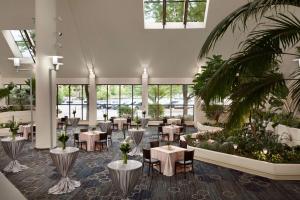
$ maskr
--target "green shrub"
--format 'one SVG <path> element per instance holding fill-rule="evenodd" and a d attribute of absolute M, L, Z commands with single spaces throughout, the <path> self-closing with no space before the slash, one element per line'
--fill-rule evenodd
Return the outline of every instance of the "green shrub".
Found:
<path fill-rule="evenodd" d="M 164 107 L 160 104 L 154 103 L 156 104 L 150 104 L 148 108 L 149 115 L 150 115 L 152 119 L 156 119 L 157 120 L 163 115 L 164 111 Z"/>

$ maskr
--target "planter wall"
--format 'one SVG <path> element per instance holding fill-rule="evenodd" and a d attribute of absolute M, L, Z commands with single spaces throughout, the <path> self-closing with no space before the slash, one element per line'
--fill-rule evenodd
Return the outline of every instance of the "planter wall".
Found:
<path fill-rule="evenodd" d="M 17 111 L 1 112 L 0 115 L 0 123 L 5 123 L 12 119 L 13 115 L 16 121 L 26 123 L 31 121 L 31 111 L 25 110 L 27 111 Z M 35 120 L 35 111 L 33 111 L 33 120 Z"/>

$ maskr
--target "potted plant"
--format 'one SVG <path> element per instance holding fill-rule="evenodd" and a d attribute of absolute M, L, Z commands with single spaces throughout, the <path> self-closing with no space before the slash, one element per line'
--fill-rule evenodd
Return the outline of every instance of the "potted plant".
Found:
<path fill-rule="evenodd" d="M 107 119 L 107 114 L 103 114 L 104 121 L 108 120 Z"/>
<path fill-rule="evenodd" d="M 76 106 L 72 113 L 75 119 L 76 111 Z"/>
<path fill-rule="evenodd" d="M 62 144 L 62 149 L 65 150 L 66 146 L 66 142 L 68 141 L 69 137 L 66 133 L 65 131 L 61 131 L 61 133 L 58 138 L 58 139 Z"/>
<path fill-rule="evenodd" d="M 14 117 L 13 115 L 11 122 L 10 120 L 8 124 L 9 128 L 9 129 L 12 135 L 12 139 L 15 140 L 15 136 L 16 137 L 19 125 L 14 119 Z"/>
<path fill-rule="evenodd" d="M 137 115 L 134 120 L 134 121 L 136 124 L 136 129 L 138 130 L 140 123 L 141 125 L 141 120 Z"/>
<path fill-rule="evenodd" d="M 143 117 L 144 119 L 146 115 L 146 113 L 145 109 L 142 113 Z"/>
<path fill-rule="evenodd" d="M 120 149 L 122 153 L 123 163 L 123 164 L 127 164 L 128 156 L 129 150 L 130 152 L 130 147 L 129 143 L 123 143 L 122 145 L 121 143 Z"/>

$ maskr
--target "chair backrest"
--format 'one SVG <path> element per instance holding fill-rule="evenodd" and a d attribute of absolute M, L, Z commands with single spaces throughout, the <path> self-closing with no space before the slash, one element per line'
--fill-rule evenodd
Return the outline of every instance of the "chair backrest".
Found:
<path fill-rule="evenodd" d="M 132 117 L 128 117 L 127 119 L 127 123 L 130 124 L 131 124 L 132 119 L 130 118 Z"/>
<path fill-rule="evenodd" d="M 151 153 L 150 149 L 147 149 L 143 148 L 143 159 L 149 159 L 150 161 L 151 157 Z"/>
<path fill-rule="evenodd" d="M 159 147 L 159 141 L 151 141 L 150 144 L 150 148 Z"/>
<path fill-rule="evenodd" d="M 194 157 L 194 150 L 190 151 L 191 150 L 187 150 L 185 151 L 184 152 L 184 161 L 192 161 L 193 163 Z"/>
<path fill-rule="evenodd" d="M 163 119 L 163 123 L 166 124 L 167 124 L 167 118 L 165 116 Z"/>
<path fill-rule="evenodd" d="M 179 127 L 180 133 L 183 133 L 184 127 L 182 126 Z"/>
<path fill-rule="evenodd" d="M 182 149 L 183 148 L 187 149 L 187 142 L 182 140 L 179 141 L 179 145 Z"/>
<path fill-rule="evenodd" d="M 103 133 L 99 135 L 99 139 L 102 140 L 107 140 L 107 133 Z"/>
<path fill-rule="evenodd" d="M 158 126 L 158 132 L 163 132 L 163 130 L 162 126 Z"/>
<path fill-rule="evenodd" d="M 80 129 L 80 132 L 88 132 L 88 129 Z"/>
<path fill-rule="evenodd" d="M 77 133 L 72 134 L 74 135 L 74 140 L 79 140 L 79 134 Z"/>
<path fill-rule="evenodd" d="M 113 124 L 115 117 L 111 117 L 110 120 Z"/>
<path fill-rule="evenodd" d="M 107 135 L 112 135 L 112 130 L 110 126 L 107 128 Z"/>

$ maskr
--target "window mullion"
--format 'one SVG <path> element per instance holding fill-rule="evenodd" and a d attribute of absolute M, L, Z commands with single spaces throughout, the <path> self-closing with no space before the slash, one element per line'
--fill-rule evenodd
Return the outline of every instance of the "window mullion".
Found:
<path fill-rule="evenodd" d="M 162 24 L 163 22 L 163 28 L 165 28 L 166 22 L 166 7 L 167 7 L 166 3 L 167 5 L 166 0 L 163 0 L 163 19 Z"/>
<path fill-rule="evenodd" d="M 184 12 L 183 19 L 183 23 L 186 29 L 187 22 L 188 8 L 189 4 L 189 0 L 185 0 L 184 3 Z"/>

